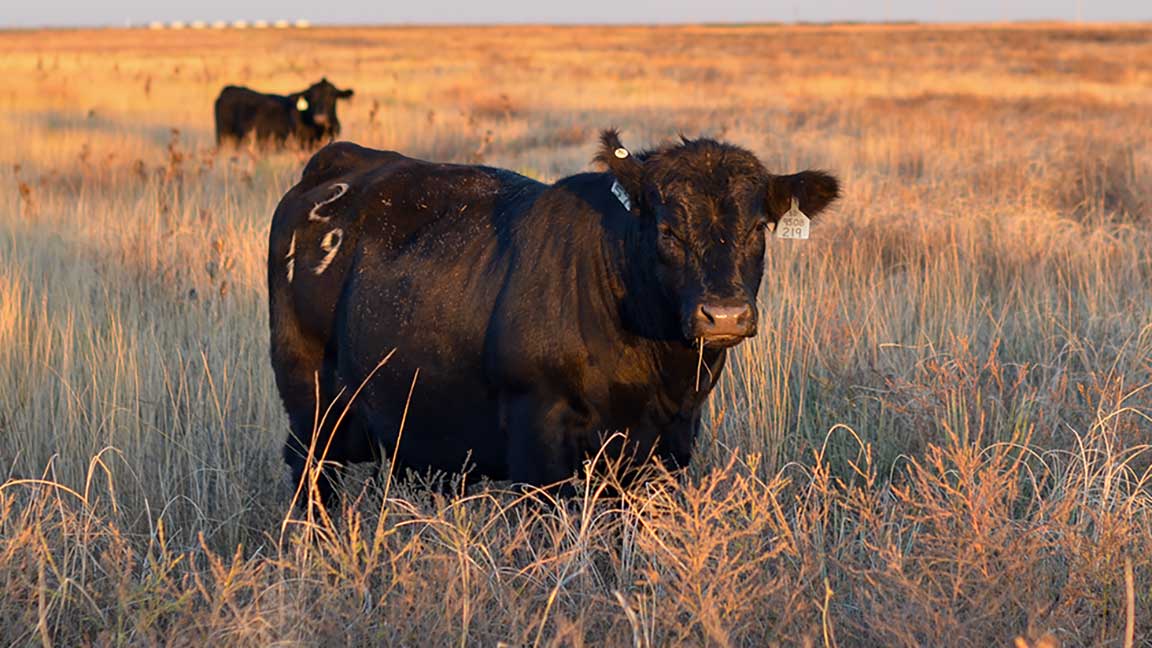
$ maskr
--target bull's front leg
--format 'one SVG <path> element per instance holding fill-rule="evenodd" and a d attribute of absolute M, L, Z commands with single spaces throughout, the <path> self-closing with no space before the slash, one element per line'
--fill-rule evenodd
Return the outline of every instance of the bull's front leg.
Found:
<path fill-rule="evenodd" d="M 507 458 L 509 478 L 515 483 L 528 484 L 556 490 L 562 495 L 571 495 L 575 491 L 570 481 L 581 464 L 585 437 L 590 433 L 588 416 L 576 410 L 568 399 L 551 394 L 525 393 L 513 395 L 505 395 L 500 398 L 501 420 L 507 439 Z"/>

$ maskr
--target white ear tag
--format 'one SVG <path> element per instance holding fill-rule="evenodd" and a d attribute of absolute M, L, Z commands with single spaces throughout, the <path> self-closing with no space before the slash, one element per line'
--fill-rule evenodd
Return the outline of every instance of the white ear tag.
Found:
<path fill-rule="evenodd" d="M 810 220 L 799 208 L 798 199 L 794 197 L 791 200 L 791 206 L 789 210 L 778 222 L 775 229 L 775 237 L 781 239 L 787 239 L 806 240 L 809 238 L 810 224 Z"/>
<path fill-rule="evenodd" d="M 631 211 L 631 203 L 630 198 L 627 192 L 619 182 L 614 180 L 611 190 L 616 197 L 626 210 Z"/>
<path fill-rule="evenodd" d="M 302 96 L 298 98 L 296 103 L 296 107 L 298 111 L 302 112 L 306 111 L 309 107 L 308 101 Z"/>

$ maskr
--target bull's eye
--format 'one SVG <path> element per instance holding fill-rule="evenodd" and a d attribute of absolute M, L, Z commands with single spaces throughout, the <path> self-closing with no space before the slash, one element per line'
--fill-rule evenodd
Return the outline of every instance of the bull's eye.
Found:
<path fill-rule="evenodd" d="M 661 257 L 665 262 L 672 263 L 676 263 L 683 258 L 686 249 L 686 245 L 682 239 L 669 227 L 665 225 L 660 225 L 658 231 L 658 243 L 657 248 Z"/>

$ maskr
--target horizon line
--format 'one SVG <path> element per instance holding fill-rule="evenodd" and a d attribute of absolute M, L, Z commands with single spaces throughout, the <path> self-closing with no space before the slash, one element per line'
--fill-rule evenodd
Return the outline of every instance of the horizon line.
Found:
<path fill-rule="evenodd" d="M 1152 26 L 1152 19 L 1118 20 L 1101 20 L 1066 18 L 1037 18 L 1001 19 L 982 21 L 935 19 L 922 19 L 766 20 L 762 21 L 732 20 L 679 21 L 675 20 L 646 22 L 638 21 L 603 22 L 591 21 L 486 21 L 464 22 L 415 21 L 393 22 L 319 22 L 308 19 L 265 19 L 254 18 L 227 20 L 188 19 L 140 21 L 126 20 L 120 23 L 0 25 L 0 32 L 66 30 L 142 30 L 157 29 L 193 31 L 263 30 L 274 31 L 296 31 L 312 29 L 416 28 L 556 27 L 563 28 L 597 27 L 618 28 L 641 27 L 789 27 L 814 26 L 818 27 L 853 26 L 897 27 L 904 26 L 1067 26 Z M 287 22 L 288 26 L 277 26 L 276 22 Z"/>

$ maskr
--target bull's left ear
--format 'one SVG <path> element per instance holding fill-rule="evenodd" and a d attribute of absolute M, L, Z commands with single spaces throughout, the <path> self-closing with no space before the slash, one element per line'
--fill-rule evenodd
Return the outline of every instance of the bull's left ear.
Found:
<path fill-rule="evenodd" d="M 644 200 L 644 164 L 624 146 L 616 129 L 610 128 L 601 132 L 600 139 L 600 148 L 594 160 L 605 167 L 615 178 L 629 196 L 628 202 L 634 205 Z"/>
<path fill-rule="evenodd" d="M 354 89 L 348 89 L 344 90 L 338 92 L 338 98 L 351 98 L 354 94 Z"/>
<path fill-rule="evenodd" d="M 770 177 L 765 200 L 765 205 L 771 223 L 775 224 L 790 209 L 792 197 L 798 199 L 800 211 L 812 219 L 840 197 L 840 189 L 838 180 L 828 172 L 808 170 L 796 174 Z"/>

